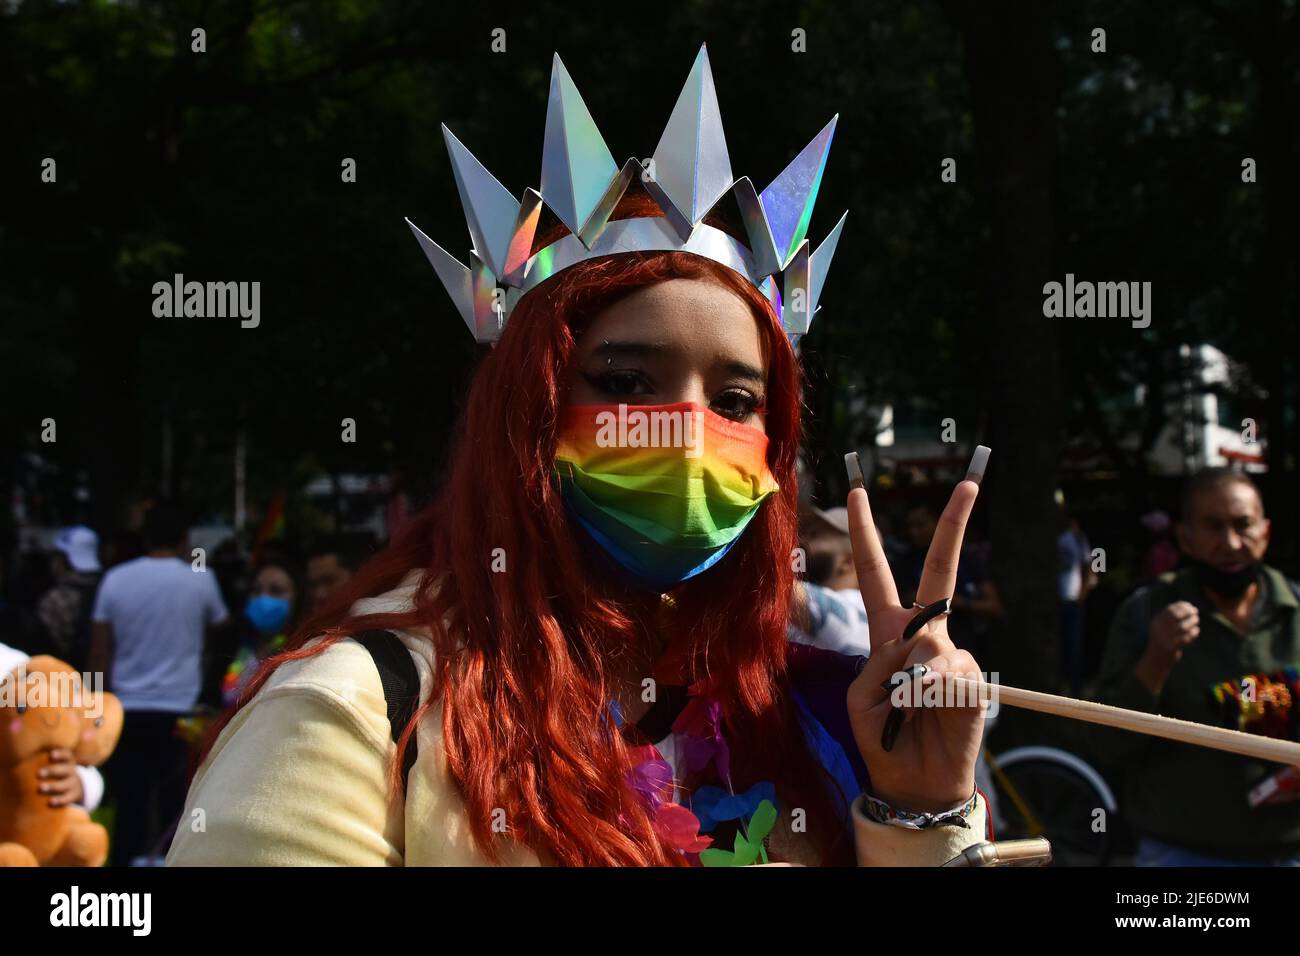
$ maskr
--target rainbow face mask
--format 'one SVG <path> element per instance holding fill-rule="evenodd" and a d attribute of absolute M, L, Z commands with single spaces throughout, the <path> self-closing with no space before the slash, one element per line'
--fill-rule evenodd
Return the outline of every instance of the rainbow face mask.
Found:
<path fill-rule="evenodd" d="M 574 405 L 562 411 L 555 466 L 566 507 L 596 543 L 642 584 L 663 591 L 701 573 L 719 561 L 736 542 L 763 501 L 779 488 L 766 463 L 768 440 L 764 431 L 728 419 L 693 403 L 666 405 Z"/>

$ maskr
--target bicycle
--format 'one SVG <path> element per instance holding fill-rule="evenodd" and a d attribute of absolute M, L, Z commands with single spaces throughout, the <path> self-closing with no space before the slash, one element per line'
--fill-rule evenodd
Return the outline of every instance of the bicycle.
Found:
<path fill-rule="evenodd" d="M 1111 855 L 1118 803 L 1102 775 L 1081 758 L 1058 748 L 1046 746 L 1022 746 L 996 755 L 985 748 L 982 758 L 992 779 L 987 794 L 998 840 L 1008 840 L 1046 837 L 1052 845 L 1054 866 L 1105 866 Z"/>

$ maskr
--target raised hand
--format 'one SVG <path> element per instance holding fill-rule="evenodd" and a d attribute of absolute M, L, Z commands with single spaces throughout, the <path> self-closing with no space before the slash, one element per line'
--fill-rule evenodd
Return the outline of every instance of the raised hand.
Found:
<path fill-rule="evenodd" d="M 1199 612 L 1196 606 L 1186 601 L 1179 601 L 1171 604 L 1154 617 L 1150 624 L 1147 648 L 1135 669 L 1136 675 L 1151 693 L 1158 696 L 1173 667 L 1180 661 L 1187 646 L 1199 637 Z"/>
<path fill-rule="evenodd" d="M 867 664 L 848 692 L 848 707 L 855 738 L 870 775 L 873 795 L 900 809 L 937 813 L 963 804 L 974 792 L 974 772 L 983 732 L 982 709 L 977 701 L 958 701 L 962 706 L 950 705 L 951 693 L 940 694 L 941 707 L 906 707 L 903 727 L 888 741 L 881 738 L 893 709 L 887 684 L 914 665 L 924 664 L 928 671 L 919 679 L 921 691 L 948 675 L 979 679 L 979 668 L 971 654 L 955 647 L 947 634 L 946 613 L 936 617 L 905 640 L 904 631 L 921 610 L 902 607 L 874 521 L 855 454 L 848 459 L 852 487 L 848 495 L 849 529 L 858 580 L 868 615 L 873 650 Z M 923 607 L 953 596 L 965 528 L 977 496 L 989 449 L 979 446 L 966 479 L 958 483 L 940 519 L 925 560 L 915 602 Z"/>

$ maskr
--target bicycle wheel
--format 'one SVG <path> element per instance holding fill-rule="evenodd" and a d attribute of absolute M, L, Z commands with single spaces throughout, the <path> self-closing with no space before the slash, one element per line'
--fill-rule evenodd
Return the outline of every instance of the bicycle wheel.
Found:
<path fill-rule="evenodd" d="M 1090 765 L 1069 753 L 1049 747 L 1024 747 L 991 758 L 994 783 L 1002 827 L 997 839 L 1018 839 L 1042 836 L 1051 841 L 1054 866 L 1101 866 L 1106 864 L 1111 850 L 1117 804 L 1106 782 Z"/>

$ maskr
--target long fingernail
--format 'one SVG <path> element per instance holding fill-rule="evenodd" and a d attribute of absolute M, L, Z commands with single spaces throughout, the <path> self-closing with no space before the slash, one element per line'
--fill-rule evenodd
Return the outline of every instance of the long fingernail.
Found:
<path fill-rule="evenodd" d="M 988 446 L 978 445 L 975 451 L 967 471 L 966 479 L 973 481 L 977 484 L 981 482 L 986 469 L 991 450 Z"/>
<path fill-rule="evenodd" d="M 850 484 L 850 490 L 857 488 L 865 488 L 865 482 L 859 455 L 856 451 L 845 454 L 845 463 Z"/>
<path fill-rule="evenodd" d="M 891 752 L 903 724 L 904 711 L 900 709 L 893 709 L 888 716 L 882 731 L 881 744 L 882 749 L 887 752 Z"/>
<path fill-rule="evenodd" d="M 892 691 L 901 685 L 923 676 L 929 672 L 928 665 L 921 663 L 914 663 L 901 670 L 896 672 L 888 679 L 881 682 L 881 688 L 888 691 Z"/>

